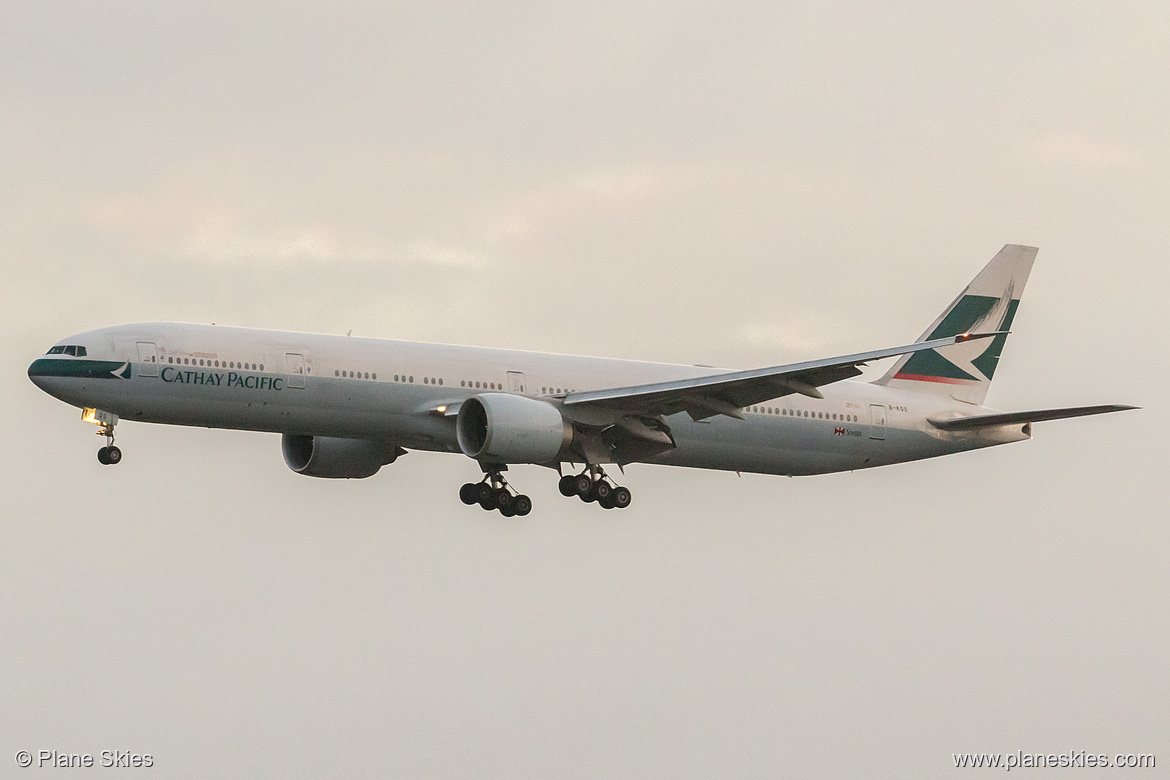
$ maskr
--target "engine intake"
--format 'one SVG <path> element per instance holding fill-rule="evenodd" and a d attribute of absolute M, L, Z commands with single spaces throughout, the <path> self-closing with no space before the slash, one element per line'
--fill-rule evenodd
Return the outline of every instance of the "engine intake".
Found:
<path fill-rule="evenodd" d="M 486 462 L 547 464 L 557 459 L 558 453 L 572 441 L 572 426 L 565 421 L 560 411 L 552 404 L 527 397 L 502 393 L 486 393 L 469 398 L 461 405 L 456 424 L 457 439 L 462 452 L 469 457 Z"/>
<path fill-rule="evenodd" d="M 282 435 L 282 450 L 285 462 L 294 472 L 308 476 L 327 478 L 367 478 L 378 472 L 382 466 L 393 462 L 402 451 L 393 444 L 374 440 L 339 438 L 286 433 Z"/>

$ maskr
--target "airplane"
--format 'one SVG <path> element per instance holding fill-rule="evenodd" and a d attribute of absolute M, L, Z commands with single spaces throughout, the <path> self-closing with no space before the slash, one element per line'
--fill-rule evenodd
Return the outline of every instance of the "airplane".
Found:
<path fill-rule="evenodd" d="M 1137 408 L 1123 405 L 1101 405 L 1004 413 L 983 405 L 1038 249 L 1032 246 L 1006 245 L 912 345 L 750 370 L 738 370 L 473 347 L 164 322 L 121 325 L 89 331 L 61 340 L 28 367 L 29 377 L 41 390 L 82 409 L 82 419 L 98 426 L 107 444 L 97 451 L 100 464 L 119 464 L 123 455 L 113 441 L 119 420 L 280 433 L 284 461 L 297 474 L 326 478 L 367 478 L 411 450 L 458 453 L 477 462 L 484 476 L 458 490 L 462 503 L 521 517 L 532 511 L 531 498 L 512 489 L 502 473 L 512 464 L 538 464 L 558 472 L 560 493 L 609 509 L 629 507 L 632 493 L 605 474 L 605 467 L 642 463 L 791 476 L 813 475 L 889 465 L 1030 439 L 1033 423 Z M 855 380 L 868 362 L 898 357 L 885 375 L 869 383 Z"/>

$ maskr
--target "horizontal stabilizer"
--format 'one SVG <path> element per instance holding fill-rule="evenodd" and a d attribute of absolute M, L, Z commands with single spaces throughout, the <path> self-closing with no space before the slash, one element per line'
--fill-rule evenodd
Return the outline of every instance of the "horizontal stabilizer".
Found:
<path fill-rule="evenodd" d="M 1093 415 L 1135 409 L 1139 407 L 1124 405 L 1100 405 L 1092 406 L 980 415 L 943 419 L 930 418 L 929 422 L 940 430 L 959 431 L 1013 424 L 1026 423 Z"/>

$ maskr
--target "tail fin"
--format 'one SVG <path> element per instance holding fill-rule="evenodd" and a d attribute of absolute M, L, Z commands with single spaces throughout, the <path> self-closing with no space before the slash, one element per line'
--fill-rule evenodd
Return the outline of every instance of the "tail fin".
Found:
<path fill-rule="evenodd" d="M 918 342 L 970 332 L 1006 331 L 1010 328 L 1037 252 L 1035 247 L 1008 244 L 1003 247 L 918 340 Z M 902 357 L 876 384 L 951 397 L 965 403 L 982 405 L 1008 335 L 1002 334 L 988 340 L 965 342 L 940 349 L 916 352 Z"/>

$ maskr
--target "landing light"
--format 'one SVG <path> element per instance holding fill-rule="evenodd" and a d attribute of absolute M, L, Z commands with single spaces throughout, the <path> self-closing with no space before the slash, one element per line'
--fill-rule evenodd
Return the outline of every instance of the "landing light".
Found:
<path fill-rule="evenodd" d="M 83 408 L 82 413 L 82 421 L 99 426 L 107 426 L 116 424 L 118 419 L 117 415 L 93 408 Z"/>
<path fill-rule="evenodd" d="M 441 414 L 445 413 L 447 409 L 447 405 L 441 405 L 437 407 L 436 406 L 436 411 Z"/>

